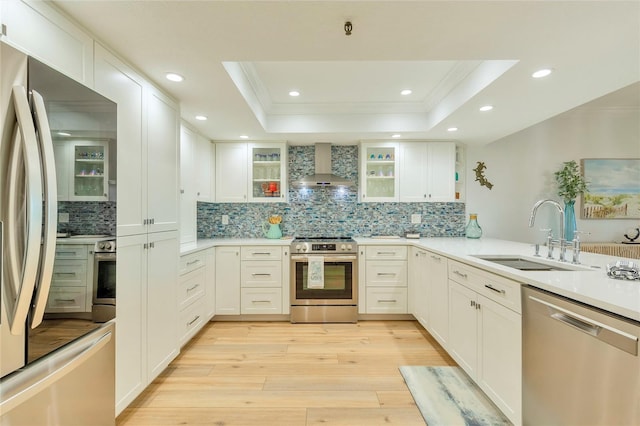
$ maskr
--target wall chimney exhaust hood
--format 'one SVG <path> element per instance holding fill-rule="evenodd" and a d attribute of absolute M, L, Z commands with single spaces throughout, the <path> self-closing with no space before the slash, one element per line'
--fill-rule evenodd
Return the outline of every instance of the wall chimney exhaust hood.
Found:
<path fill-rule="evenodd" d="M 307 187 L 340 186 L 353 186 L 354 182 L 342 177 L 335 175 L 331 173 L 331 143 L 315 143 L 315 174 L 307 176 L 293 182 L 292 185 L 299 188 Z"/>

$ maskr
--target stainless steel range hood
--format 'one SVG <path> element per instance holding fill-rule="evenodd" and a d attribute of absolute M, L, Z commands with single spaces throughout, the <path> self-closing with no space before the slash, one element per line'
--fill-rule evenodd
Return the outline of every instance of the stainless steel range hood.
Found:
<path fill-rule="evenodd" d="M 293 187 L 308 187 L 331 186 L 353 186 L 354 182 L 331 173 L 331 143 L 315 143 L 315 174 L 307 176 L 292 182 Z"/>

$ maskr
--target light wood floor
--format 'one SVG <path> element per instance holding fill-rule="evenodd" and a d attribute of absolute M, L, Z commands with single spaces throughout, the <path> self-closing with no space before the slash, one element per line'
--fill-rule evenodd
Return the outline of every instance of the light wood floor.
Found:
<path fill-rule="evenodd" d="M 455 365 L 455 363 L 416 321 L 362 321 L 356 324 L 291 324 L 283 322 L 211 322 L 181 352 L 178 358 L 117 419 L 117 426 L 160 425 L 213 425 L 217 426 L 250 425 L 304 426 L 311 425 L 397 425 L 408 426 L 425 424 L 398 369 L 401 365 Z"/>

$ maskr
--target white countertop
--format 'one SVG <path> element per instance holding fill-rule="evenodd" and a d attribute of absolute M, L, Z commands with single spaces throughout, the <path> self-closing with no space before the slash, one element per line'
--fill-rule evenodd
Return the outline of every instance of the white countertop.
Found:
<path fill-rule="evenodd" d="M 290 246 L 294 238 L 284 237 L 280 239 L 254 238 L 230 238 L 208 239 L 198 239 L 196 243 L 190 244 L 183 244 L 180 248 L 180 256 L 185 255 L 212 247 L 221 246 L 233 246 L 237 245 L 240 246 L 247 245 L 258 246 L 263 245 Z"/>
<path fill-rule="evenodd" d="M 511 279 L 526 284 L 546 290 L 589 305 L 594 306 L 636 321 L 640 321 L 640 281 L 629 281 L 610 279 L 606 274 L 606 265 L 621 258 L 584 252 L 580 254 L 581 265 L 573 265 L 556 261 L 547 261 L 559 266 L 581 268 L 577 271 L 522 271 L 473 257 L 475 255 L 514 255 L 540 262 L 546 262 L 546 247 L 541 247 L 540 252 L 543 257 L 533 257 L 534 251 L 533 244 L 529 244 L 486 238 L 476 240 L 463 238 L 379 239 L 373 238 L 354 238 L 359 245 L 412 245 Z M 567 258 L 572 259 L 572 251 L 567 249 Z M 554 254 L 557 258 L 557 248 Z"/>
<path fill-rule="evenodd" d="M 74 236 L 57 238 L 56 241 L 57 244 L 79 244 L 94 245 L 96 242 L 105 240 L 111 238 L 115 238 L 117 237 L 106 235 L 83 235 L 81 236 Z"/>

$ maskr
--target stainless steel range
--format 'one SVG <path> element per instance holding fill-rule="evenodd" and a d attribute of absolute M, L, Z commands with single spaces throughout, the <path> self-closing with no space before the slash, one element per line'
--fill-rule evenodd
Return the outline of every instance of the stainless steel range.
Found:
<path fill-rule="evenodd" d="M 358 299 L 357 295 L 358 279 L 357 244 L 352 238 L 318 237 L 316 238 L 296 238 L 293 242 L 291 248 L 291 323 L 357 322 L 358 310 L 357 305 Z"/>
<path fill-rule="evenodd" d="M 92 310 L 93 322 L 105 322 L 115 318 L 116 314 L 116 239 L 112 238 L 96 242 L 94 249 L 94 268 Z"/>

